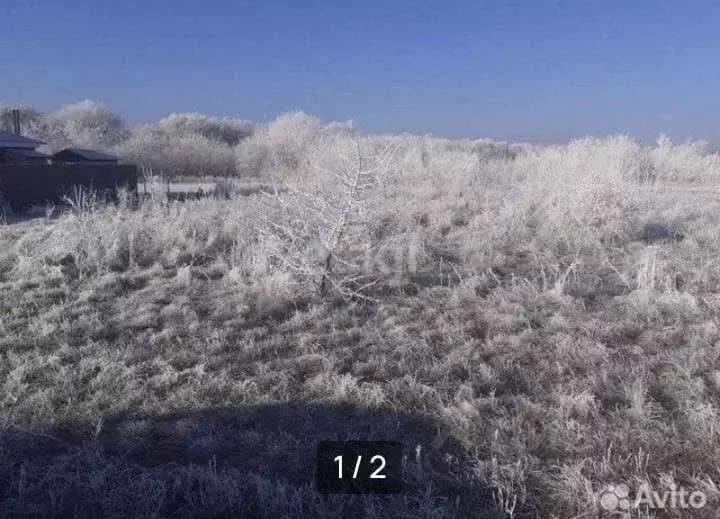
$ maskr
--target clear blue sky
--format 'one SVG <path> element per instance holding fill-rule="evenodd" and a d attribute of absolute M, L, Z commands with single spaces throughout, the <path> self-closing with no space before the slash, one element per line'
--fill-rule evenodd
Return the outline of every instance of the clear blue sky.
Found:
<path fill-rule="evenodd" d="M 466 0 L 361 0 L 256 0 L 1 0 L 0 13 L 0 101 L 29 103 L 44 112 L 87 98 L 101 101 L 133 122 L 155 120 L 171 112 L 195 111 L 266 121 L 284 112 L 302 110 L 326 120 L 355 120 L 364 131 L 429 132 L 438 135 L 553 140 L 621 132 L 644 138 L 663 132 L 675 138 L 700 138 L 720 143 L 720 1 L 664 0 Z"/>

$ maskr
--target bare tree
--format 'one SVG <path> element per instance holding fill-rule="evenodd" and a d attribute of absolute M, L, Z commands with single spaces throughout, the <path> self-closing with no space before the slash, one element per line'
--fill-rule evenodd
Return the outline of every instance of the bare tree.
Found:
<path fill-rule="evenodd" d="M 25 133 L 34 134 L 37 126 L 42 117 L 40 113 L 36 112 L 33 108 L 26 106 L 18 105 L 0 104 L 0 131 L 4 131 L 9 132 L 13 131 L 13 117 L 12 113 L 15 109 L 19 110 L 21 133 Z"/>
<path fill-rule="evenodd" d="M 261 233 L 270 245 L 272 258 L 279 264 L 312 283 L 321 295 L 326 295 L 332 290 L 346 297 L 368 298 L 364 291 L 378 281 L 363 259 L 372 254 L 367 228 L 378 208 L 382 192 L 381 185 L 386 179 L 395 149 L 391 144 L 368 154 L 362 139 L 356 136 L 349 138 L 336 136 L 319 142 L 311 165 L 297 170 L 288 178 L 282 179 L 284 190 L 266 194 L 258 208 L 258 218 L 265 221 Z"/>

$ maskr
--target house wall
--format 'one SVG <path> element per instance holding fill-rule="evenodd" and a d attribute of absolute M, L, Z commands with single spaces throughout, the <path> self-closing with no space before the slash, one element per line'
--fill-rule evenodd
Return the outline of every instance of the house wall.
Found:
<path fill-rule="evenodd" d="M 25 164 L 42 165 L 46 165 L 50 162 L 48 158 L 36 157 L 27 157 L 22 159 L 22 163 Z"/>
<path fill-rule="evenodd" d="M 99 165 L 85 164 L 81 166 L 69 165 L 40 165 L 23 164 L 19 165 L 0 165 L 0 191 L 14 210 L 33 204 L 48 202 L 60 202 L 64 194 L 72 194 L 74 186 L 81 186 L 114 196 L 115 187 L 125 186 L 133 191 L 137 191 L 137 168 L 133 165 Z"/>

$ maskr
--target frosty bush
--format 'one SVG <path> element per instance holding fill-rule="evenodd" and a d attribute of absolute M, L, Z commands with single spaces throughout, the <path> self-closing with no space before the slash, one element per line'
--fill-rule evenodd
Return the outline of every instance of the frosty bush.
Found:
<path fill-rule="evenodd" d="M 250 139 L 242 143 L 238 149 L 238 167 L 241 174 L 252 176 L 275 176 L 284 177 L 297 171 L 308 164 L 308 156 L 317 144 L 322 135 L 328 132 L 338 133 L 349 131 L 349 127 L 337 124 L 326 127 L 318 119 L 300 112 L 281 116 L 266 127 L 260 130 Z"/>
<path fill-rule="evenodd" d="M 172 114 L 155 124 L 146 125 L 135 129 L 131 138 L 116 150 L 124 157 L 138 164 L 149 167 L 170 176 L 234 176 L 237 172 L 234 147 L 252 134 L 252 126 L 249 122 L 236 119 L 213 117 L 195 113 L 187 114 Z"/>
<path fill-rule="evenodd" d="M 716 153 L 709 153 L 707 143 L 703 141 L 688 141 L 681 143 L 674 143 L 666 135 L 661 135 L 657 141 L 657 145 L 651 153 L 658 175 L 667 180 L 680 181 L 689 181 L 708 180 L 720 174 L 720 156 Z"/>
<path fill-rule="evenodd" d="M 118 152 L 125 158 L 143 166 L 147 166 L 158 172 L 168 175 L 183 176 L 231 176 L 236 173 L 235 160 L 235 154 L 232 148 L 220 142 L 208 138 L 196 133 L 188 133 L 184 134 L 170 133 L 158 126 L 150 125 L 137 129 L 129 140 L 119 147 Z"/>

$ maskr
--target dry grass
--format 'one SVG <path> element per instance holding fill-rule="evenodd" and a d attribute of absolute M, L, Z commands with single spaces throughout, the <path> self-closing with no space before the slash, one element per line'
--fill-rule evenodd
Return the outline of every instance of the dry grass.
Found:
<path fill-rule="evenodd" d="M 444 142 L 338 136 L 322 142 L 304 163 L 266 179 L 282 191 L 169 204 L 158 194 L 138 208 L 99 205 L 88 197 L 60 216 L 0 227 L 0 510 L 7 516 L 73 516 L 412 517 L 600 517 L 596 492 L 609 483 L 676 485 L 707 492 L 707 516 L 718 504 L 720 373 L 720 202 L 718 157 L 666 142 L 649 151 L 622 137 L 526 151 L 514 159 L 482 156 L 463 144 L 456 150 Z M 312 489 L 314 443 L 331 439 L 398 439 L 406 445 L 406 494 L 393 497 L 321 496 Z"/>

